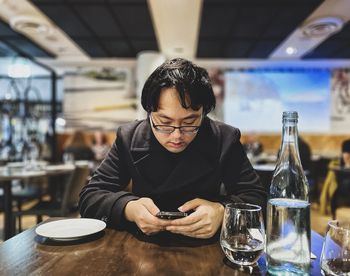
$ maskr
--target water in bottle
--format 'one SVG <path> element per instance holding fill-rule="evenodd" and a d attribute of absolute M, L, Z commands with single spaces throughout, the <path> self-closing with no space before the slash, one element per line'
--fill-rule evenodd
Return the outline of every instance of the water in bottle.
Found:
<path fill-rule="evenodd" d="M 297 112 L 283 112 L 283 119 L 282 141 L 278 159 L 271 183 L 267 211 L 267 244 L 266 248 L 268 273 L 272 275 L 309 275 L 310 263 L 310 206 L 308 198 L 308 185 L 300 160 L 298 148 L 298 138 L 297 125 L 298 117 Z"/>

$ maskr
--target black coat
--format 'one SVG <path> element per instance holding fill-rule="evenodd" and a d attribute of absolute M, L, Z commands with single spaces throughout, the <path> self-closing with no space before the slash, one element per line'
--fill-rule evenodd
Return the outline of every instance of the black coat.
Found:
<path fill-rule="evenodd" d="M 239 130 L 228 125 L 205 118 L 196 137 L 182 153 L 171 153 L 161 146 L 154 136 L 150 125 L 149 120 L 137 121 L 120 127 L 117 132 L 117 137 L 107 157 L 95 172 L 90 182 L 81 192 L 79 206 L 82 217 L 88 217 L 100 219 L 106 221 L 109 227 L 118 228 L 123 228 L 126 222 L 123 214 L 125 206 L 129 201 L 142 197 L 151 197 L 161 211 L 174 211 L 184 203 L 195 198 L 199 198 L 223 203 L 230 202 L 248 202 L 261 205 L 265 211 L 267 194 L 257 175 L 246 156 L 240 141 L 240 134 Z M 132 192 L 123 191 L 131 179 L 132 181 Z M 227 196 L 222 195 L 222 183 L 224 184 Z"/>

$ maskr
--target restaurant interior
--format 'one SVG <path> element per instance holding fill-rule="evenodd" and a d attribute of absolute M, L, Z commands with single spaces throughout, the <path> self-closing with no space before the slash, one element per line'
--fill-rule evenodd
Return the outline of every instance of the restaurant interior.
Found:
<path fill-rule="evenodd" d="M 311 229 L 324 236 L 330 218 L 349 217 L 350 200 L 348 196 L 350 173 L 339 175 L 339 167 L 342 162 L 343 142 L 350 139 L 350 5 L 350 1 L 342 0 L 277 1 L 273 0 L 166 0 L 0 0 L 0 175 L 0 243 L 50 217 L 79 217 L 76 207 L 81 189 L 104 158 L 115 140 L 117 128 L 126 123 L 145 118 L 146 114 L 139 103 L 144 82 L 153 70 L 165 61 L 177 57 L 186 58 L 208 70 L 217 102 L 216 109 L 208 116 L 239 128 L 242 134 L 241 141 L 254 168 L 265 185 L 270 185 L 281 141 L 282 113 L 287 110 L 298 111 L 299 148 L 301 161 L 309 183 L 309 197 L 311 204 Z M 87 150 L 79 157 L 68 149 L 78 142 Z M 12 220 L 6 222 L 6 212 L 11 212 Z M 7 198 L 10 189 L 11 199 Z"/>

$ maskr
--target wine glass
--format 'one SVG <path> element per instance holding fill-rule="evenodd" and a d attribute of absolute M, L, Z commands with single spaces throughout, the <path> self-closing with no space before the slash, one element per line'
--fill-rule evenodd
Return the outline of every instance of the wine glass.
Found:
<path fill-rule="evenodd" d="M 265 231 L 261 206 L 245 203 L 233 203 L 226 205 L 225 209 L 220 238 L 220 244 L 227 258 L 233 263 L 241 266 L 252 265 L 257 262 L 257 261 L 264 250 L 265 244 Z"/>
<path fill-rule="evenodd" d="M 350 275 L 350 221 L 345 221 L 333 220 L 328 223 L 329 229 L 326 235 L 323 245 L 321 257 L 321 268 L 323 271 L 324 275 Z"/>
<path fill-rule="evenodd" d="M 74 164 L 74 157 L 73 153 L 69 153 L 67 152 L 63 154 L 63 160 L 64 164 Z"/>

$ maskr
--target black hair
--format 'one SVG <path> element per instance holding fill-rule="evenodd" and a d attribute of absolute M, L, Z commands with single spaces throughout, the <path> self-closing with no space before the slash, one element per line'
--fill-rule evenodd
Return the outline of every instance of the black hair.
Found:
<path fill-rule="evenodd" d="M 343 141 L 342 146 L 342 153 L 346 152 L 350 152 L 350 139 Z"/>
<path fill-rule="evenodd" d="M 102 139 L 102 144 L 107 144 L 108 140 L 107 142 L 107 138 L 105 134 L 103 133 L 101 133 Z M 93 136 L 92 140 L 92 144 L 95 145 L 96 145 L 97 142 L 95 137 Z"/>
<path fill-rule="evenodd" d="M 177 58 L 165 62 L 156 69 L 149 77 L 146 81 L 142 91 L 141 103 L 145 111 L 149 113 L 158 110 L 159 99 L 161 90 L 164 88 L 174 88 L 177 90 L 182 108 L 191 108 L 194 110 L 198 110 L 203 106 L 203 113 L 206 115 L 215 108 L 216 102 L 211 83 L 207 71 L 203 68 L 197 66 L 187 60 L 181 58 Z"/>
<path fill-rule="evenodd" d="M 349 153 L 350 151 L 350 139 L 343 141 L 341 146 L 341 150 L 342 154 L 345 153 Z M 340 163 L 341 167 L 344 167 L 345 163 L 342 155 L 340 159 L 341 161 Z"/>

